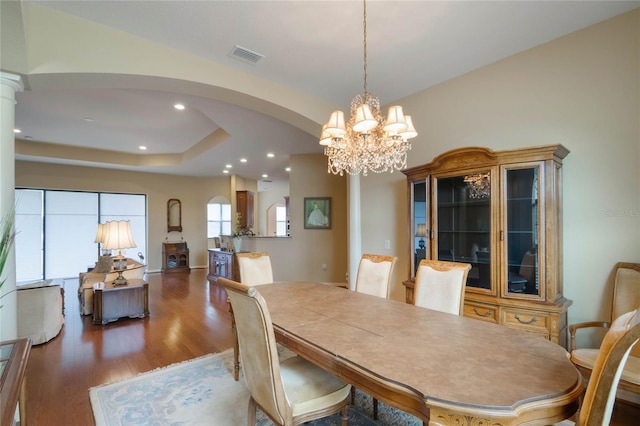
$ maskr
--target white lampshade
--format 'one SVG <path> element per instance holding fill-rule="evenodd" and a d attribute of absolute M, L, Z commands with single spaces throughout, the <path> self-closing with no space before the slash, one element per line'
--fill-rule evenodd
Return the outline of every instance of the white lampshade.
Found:
<path fill-rule="evenodd" d="M 104 224 L 106 228 L 105 237 L 103 245 L 103 249 L 108 250 L 120 250 L 137 247 L 132 237 L 129 220 L 124 220 L 122 221 L 109 221 Z"/>
<path fill-rule="evenodd" d="M 106 225 L 104 224 L 98 224 L 97 232 L 96 235 L 94 243 L 104 243 L 106 236 Z"/>
<path fill-rule="evenodd" d="M 417 224 L 417 228 L 415 236 L 418 237 L 425 237 L 426 235 L 426 224 Z"/>
<path fill-rule="evenodd" d="M 391 134 L 397 134 L 402 132 L 408 128 L 407 123 L 401 106 L 391 106 L 388 111 L 387 118 L 384 128 L 385 131 Z"/>
<path fill-rule="evenodd" d="M 322 127 L 321 135 L 320 137 L 319 144 L 324 146 L 328 146 L 332 143 L 332 138 L 330 134 L 326 130 L 326 125 L 325 123 Z"/>
<path fill-rule="evenodd" d="M 364 103 L 357 107 L 355 122 L 353 126 L 353 130 L 358 133 L 367 133 L 378 125 L 377 121 L 374 117 L 368 104 Z"/>
<path fill-rule="evenodd" d="M 345 123 L 344 118 L 344 113 L 338 110 L 333 112 L 332 112 L 328 122 L 326 124 L 325 131 L 333 137 L 343 137 L 347 132 Z"/>
<path fill-rule="evenodd" d="M 407 115 L 404 116 L 407 124 L 407 129 L 401 132 L 400 131 L 400 135 L 404 141 L 405 140 L 406 140 L 414 138 L 417 136 L 417 132 L 414 126 L 413 125 L 411 116 Z"/>

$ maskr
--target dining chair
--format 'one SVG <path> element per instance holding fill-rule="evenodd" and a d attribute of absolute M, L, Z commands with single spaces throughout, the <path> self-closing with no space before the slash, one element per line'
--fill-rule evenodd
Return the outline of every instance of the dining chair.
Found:
<path fill-rule="evenodd" d="M 573 324 L 569 326 L 571 360 L 586 379 L 591 376 L 598 356 L 602 348 L 577 348 L 576 337 L 578 330 L 594 328 L 608 329 L 612 321 L 624 313 L 640 307 L 640 263 L 618 262 L 614 268 L 614 284 L 610 319 L 606 321 L 592 321 Z M 631 353 L 622 373 L 619 385 L 620 388 L 631 393 L 640 394 L 640 344 Z"/>
<path fill-rule="evenodd" d="M 363 254 L 358 267 L 355 286 L 355 291 L 361 293 L 389 299 L 391 276 L 398 257 L 373 254 Z M 378 413 L 378 402 L 376 398 L 373 398 L 373 418 L 377 421 Z M 355 388 L 352 388 L 352 393 L 351 402 L 354 403 L 355 399 Z"/>
<path fill-rule="evenodd" d="M 604 337 L 589 380 L 581 406 L 576 416 L 577 420 L 576 424 L 582 426 L 608 425 L 610 421 L 616 396 L 616 391 L 626 363 L 628 363 L 630 353 L 640 338 L 640 307 L 632 311 L 621 315 L 614 320 Z M 556 425 L 574 425 L 572 421 L 566 420 Z"/>
<path fill-rule="evenodd" d="M 240 282 L 250 285 L 257 285 L 271 283 L 273 282 L 273 276 L 271 263 L 269 255 L 267 252 L 245 252 L 241 253 L 235 253 L 239 269 Z"/>
<path fill-rule="evenodd" d="M 235 254 L 239 270 L 240 282 L 247 285 L 257 285 L 271 283 L 273 282 L 272 268 L 268 252 L 243 252 Z M 234 380 L 239 381 L 239 371 L 240 367 L 237 332 L 233 314 L 233 308 L 230 304 L 230 310 L 232 317 L 232 333 L 234 337 Z"/>
<path fill-rule="evenodd" d="M 245 382 L 250 394 L 247 425 L 256 425 L 256 408 L 260 408 L 276 425 L 292 426 L 331 415 L 338 412 L 342 414 L 341 422 L 343 426 L 348 425 L 348 416 L 351 385 L 348 384 L 312 363 L 298 356 L 294 356 L 283 361 L 279 361 L 276 341 L 269 311 L 265 301 L 256 288 L 248 285 L 219 277 L 218 282 L 226 289 L 232 305 L 236 324 Z"/>
<path fill-rule="evenodd" d="M 355 287 L 356 292 L 362 293 L 384 298 L 389 298 L 391 277 L 397 258 L 398 257 L 373 254 L 363 254 L 360 261 L 357 272 Z"/>
<path fill-rule="evenodd" d="M 416 275 L 414 294 L 414 305 L 457 315 L 462 315 L 464 307 L 464 295 L 467 278 L 471 265 L 467 263 L 454 262 L 425 259 L 420 262 Z"/>

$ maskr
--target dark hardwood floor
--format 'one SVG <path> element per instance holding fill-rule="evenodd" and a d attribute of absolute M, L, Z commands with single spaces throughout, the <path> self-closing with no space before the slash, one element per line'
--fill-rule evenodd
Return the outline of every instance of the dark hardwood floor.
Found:
<path fill-rule="evenodd" d="M 207 283 L 205 270 L 195 268 L 191 273 L 161 274 L 148 274 L 150 317 L 145 319 L 124 319 L 102 326 L 93 325 L 91 316 L 80 316 L 77 295 L 78 280 L 65 280 L 65 324 L 60 334 L 49 342 L 32 348 L 28 366 L 27 399 L 27 423 L 32 426 L 69 426 L 94 424 L 88 391 L 90 387 L 131 377 L 144 372 L 206 354 L 219 352 L 232 347 L 231 327 L 225 291 L 216 285 Z M 636 425 L 640 416 L 640 408 L 621 404 L 616 407 L 611 425 Z"/>

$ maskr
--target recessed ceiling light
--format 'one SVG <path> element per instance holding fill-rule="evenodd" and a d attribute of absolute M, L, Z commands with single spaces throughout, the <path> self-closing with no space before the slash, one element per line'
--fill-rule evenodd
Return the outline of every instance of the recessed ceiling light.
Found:
<path fill-rule="evenodd" d="M 262 176 L 263 178 L 267 178 L 268 176 L 268 174 L 263 174 Z"/>
<path fill-rule="evenodd" d="M 276 155 L 272 153 L 267 153 L 267 157 L 272 158 Z"/>
<path fill-rule="evenodd" d="M 185 108 L 186 107 L 182 104 L 175 104 L 174 107 L 175 109 L 180 110 L 184 110 Z"/>
<path fill-rule="evenodd" d="M 142 150 L 147 150 L 147 147 L 145 146 L 139 146 L 139 149 Z"/>
<path fill-rule="evenodd" d="M 83 120 L 86 122 L 93 122 L 94 120 L 92 118 L 88 117 L 84 117 Z"/>
<path fill-rule="evenodd" d="M 25 139 L 30 140 L 34 139 L 33 138 L 32 136 L 27 136 L 29 135 L 25 136 Z"/>
<path fill-rule="evenodd" d="M 228 174 L 229 172 L 229 170 L 225 170 L 227 169 L 223 170 L 224 175 L 225 174 Z"/>
<path fill-rule="evenodd" d="M 290 167 L 286 167 L 285 170 L 285 171 L 290 172 L 291 168 Z"/>
<path fill-rule="evenodd" d="M 21 130 L 17 128 L 14 128 L 13 132 L 14 130 L 14 133 L 18 134 L 16 133 L 21 133 Z"/>
<path fill-rule="evenodd" d="M 228 169 L 232 168 L 233 166 L 231 164 L 227 164 L 224 166 Z"/>
<path fill-rule="evenodd" d="M 242 158 L 241 157 L 240 162 L 245 163 L 247 162 L 247 159 L 246 158 Z"/>

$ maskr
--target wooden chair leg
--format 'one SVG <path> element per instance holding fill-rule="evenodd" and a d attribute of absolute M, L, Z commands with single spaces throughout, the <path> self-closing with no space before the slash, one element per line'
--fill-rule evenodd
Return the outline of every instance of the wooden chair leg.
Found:
<path fill-rule="evenodd" d="M 378 401 L 376 398 L 372 398 L 373 406 L 373 419 L 376 420 L 378 419 Z"/>
<path fill-rule="evenodd" d="M 341 411 L 341 425 L 344 426 L 348 426 L 349 412 L 349 405 L 346 405 Z"/>
<path fill-rule="evenodd" d="M 250 397 L 248 406 L 247 421 L 247 425 L 250 426 L 255 426 L 256 424 L 256 418 L 257 406 L 253 398 L 254 397 Z"/>

